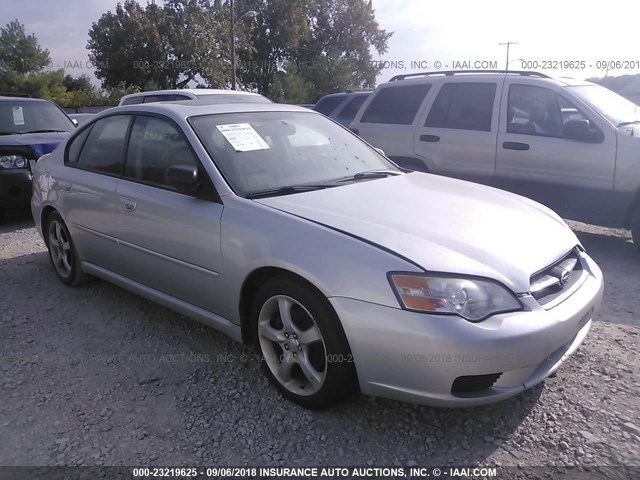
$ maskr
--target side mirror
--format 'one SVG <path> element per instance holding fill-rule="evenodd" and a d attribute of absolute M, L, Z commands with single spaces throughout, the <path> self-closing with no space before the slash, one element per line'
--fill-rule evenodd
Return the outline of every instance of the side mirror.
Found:
<path fill-rule="evenodd" d="M 602 131 L 596 127 L 592 129 L 589 120 L 583 119 L 578 120 L 568 120 L 563 126 L 563 134 L 566 138 L 591 143 L 601 143 L 604 139 L 604 135 Z"/>
<path fill-rule="evenodd" d="M 171 186 L 180 191 L 191 193 L 195 192 L 199 188 L 198 175 L 198 171 L 195 166 L 179 165 L 174 165 L 169 167 L 168 167 L 165 173 L 167 183 Z"/>

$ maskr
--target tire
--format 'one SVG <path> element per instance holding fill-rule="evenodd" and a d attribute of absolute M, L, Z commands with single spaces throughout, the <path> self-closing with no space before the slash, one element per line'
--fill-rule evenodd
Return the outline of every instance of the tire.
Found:
<path fill-rule="evenodd" d="M 62 283 L 71 286 L 76 286 L 86 282 L 88 279 L 87 275 L 82 272 L 77 252 L 69 231 L 61 217 L 57 212 L 53 212 L 47 217 L 45 231 L 50 259 L 55 272 Z"/>
<path fill-rule="evenodd" d="M 304 407 L 316 409 L 329 407 L 339 402 L 354 391 L 357 384 L 354 364 L 350 349 L 340 322 L 328 300 L 317 291 L 300 280 L 282 276 L 270 280 L 259 289 L 254 299 L 251 313 L 253 340 L 263 369 L 268 378 L 286 398 Z"/>

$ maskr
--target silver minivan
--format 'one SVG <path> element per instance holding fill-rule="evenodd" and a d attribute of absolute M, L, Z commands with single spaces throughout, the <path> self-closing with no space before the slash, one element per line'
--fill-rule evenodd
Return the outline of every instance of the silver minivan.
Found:
<path fill-rule="evenodd" d="M 593 83 L 563 78 L 557 80 L 535 72 L 453 71 L 400 75 L 379 86 L 363 105 L 351 125 L 351 129 L 403 167 L 474 181 L 518 193 L 545 204 L 566 218 L 607 226 L 631 228 L 635 245 L 640 246 L 640 107 L 611 91 Z"/>

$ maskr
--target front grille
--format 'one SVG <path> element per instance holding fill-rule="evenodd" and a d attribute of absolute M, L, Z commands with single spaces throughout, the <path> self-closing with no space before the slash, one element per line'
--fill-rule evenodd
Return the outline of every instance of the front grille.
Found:
<path fill-rule="evenodd" d="M 543 306 L 547 305 L 563 296 L 569 294 L 574 286 L 578 283 L 583 276 L 584 271 L 582 265 L 578 252 L 574 249 L 554 264 L 533 275 L 530 281 L 530 290 L 533 297 Z"/>
<path fill-rule="evenodd" d="M 502 371 L 498 373 L 482 375 L 463 376 L 456 378 L 452 385 L 451 392 L 453 395 L 460 394 L 466 394 L 481 391 L 490 388 L 498 379 L 502 375 Z"/>

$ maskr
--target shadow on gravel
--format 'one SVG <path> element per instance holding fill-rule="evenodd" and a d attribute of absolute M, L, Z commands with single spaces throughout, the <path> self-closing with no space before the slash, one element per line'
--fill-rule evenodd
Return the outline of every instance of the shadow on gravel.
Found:
<path fill-rule="evenodd" d="M 24 229 L 33 227 L 34 225 L 33 219 L 29 210 L 19 210 L 15 211 L 7 211 L 0 215 L 0 234 L 8 233 Z"/>
<path fill-rule="evenodd" d="M 636 315 L 640 308 L 640 299 L 637 294 L 640 283 L 640 255 L 626 231 L 603 229 L 600 233 L 577 230 L 575 233 L 586 249 L 602 270 L 605 281 L 605 291 L 601 311 L 594 319 L 611 323 L 640 326 L 640 318 Z"/>

